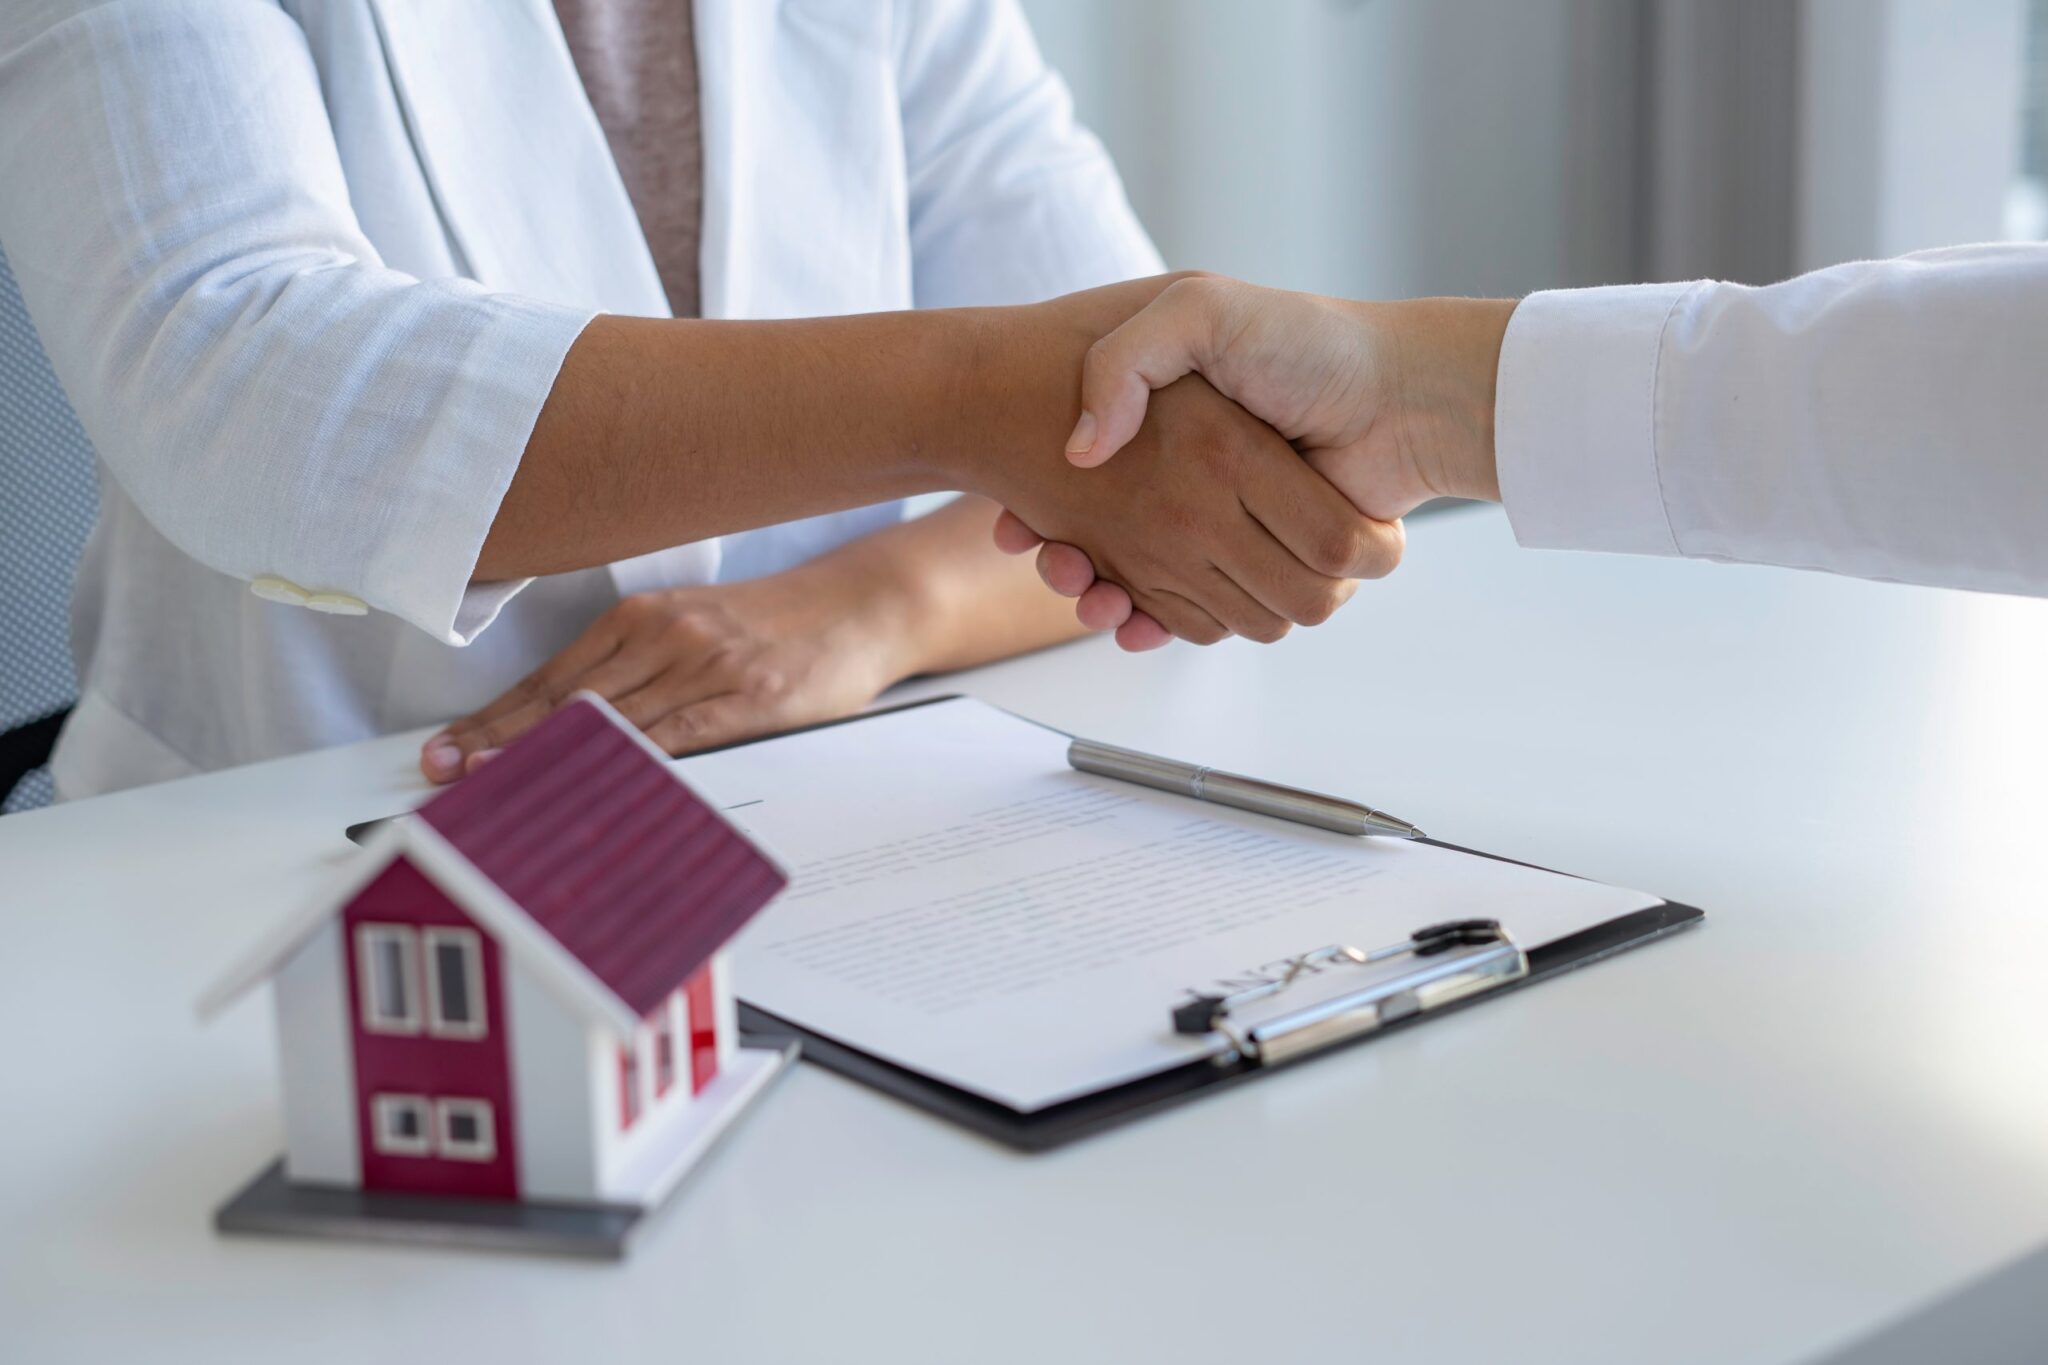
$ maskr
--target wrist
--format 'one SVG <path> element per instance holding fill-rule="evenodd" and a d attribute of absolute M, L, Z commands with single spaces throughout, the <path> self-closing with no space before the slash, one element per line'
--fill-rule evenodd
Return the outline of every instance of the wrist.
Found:
<path fill-rule="evenodd" d="M 782 574 L 809 604 L 812 628 L 829 641 L 834 654 L 859 661 L 877 692 L 924 670 L 937 626 L 931 591 L 920 568 L 919 558 L 893 529 L 856 540 Z"/>
<path fill-rule="evenodd" d="M 1141 311 L 1184 273 L 1129 280 L 1027 305 L 957 310 L 965 334 L 949 360 L 951 374 L 941 458 L 953 481 L 947 486 L 1015 507 L 1014 494 L 1069 475 L 1064 443 L 1080 413 L 1082 369 L 1090 347 Z"/>
<path fill-rule="evenodd" d="M 950 379 L 942 398 L 941 437 L 933 452 L 950 489 L 999 499 L 1027 472 L 1063 458 L 1064 437 L 1078 413 L 1082 356 L 1097 337 L 1064 322 L 1049 304 L 959 310 L 964 330 L 949 355 Z"/>
<path fill-rule="evenodd" d="M 1403 442 L 1418 473 L 1437 496 L 1500 501 L 1494 431 L 1498 364 L 1505 332 L 1517 300 L 1442 298 L 1358 306 L 1368 312 L 1368 322 L 1389 339 Z"/>

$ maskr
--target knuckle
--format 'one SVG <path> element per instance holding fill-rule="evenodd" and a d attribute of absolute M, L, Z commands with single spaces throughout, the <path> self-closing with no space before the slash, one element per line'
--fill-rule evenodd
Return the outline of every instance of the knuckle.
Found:
<path fill-rule="evenodd" d="M 747 661 L 740 650 L 729 640 L 720 639 L 707 642 L 702 650 L 703 662 L 706 671 L 714 678 L 727 683 L 744 680 L 748 672 Z"/>
<path fill-rule="evenodd" d="M 685 710 L 672 713 L 665 717 L 650 730 L 650 737 L 671 754 L 678 754 L 702 742 L 703 722 L 695 712 Z"/>
<path fill-rule="evenodd" d="M 1370 559 L 1370 535 L 1362 521 L 1336 522 L 1321 532 L 1312 546 L 1312 553 L 1318 558 L 1309 566 L 1331 577 L 1350 577 Z"/>
<path fill-rule="evenodd" d="M 1190 272 L 1169 285 L 1163 293 L 1172 306 L 1198 311 L 1216 302 L 1220 282 L 1217 276 L 1203 272 Z"/>
<path fill-rule="evenodd" d="M 623 598 L 611 610 L 611 614 L 621 623 L 628 626 L 644 624 L 658 614 L 660 609 L 654 594 L 634 594 Z"/>
<path fill-rule="evenodd" d="M 522 682 L 515 691 L 524 700 L 550 709 L 561 701 L 566 692 L 566 686 L 561 682 L 542 675 L 535 675 Z"/>
<path fill-rule="evenodd" d="M 1405 552 L 1405 527 L 1397 521 L 1392 523 L 1387 533 L 1375 537 L 1364 555 L 1357 576 L 1376 579 L 1385 577 L 1398 567 Z"/>
<path fill-rule="evenodd" d="M 669 616 L 659 624 L 661 638 L 672 647 L 682 650 L 698 651 L 708 647 L 712 637 L 712 627 L 698 612 L 684 611 Z"/>
<path fill-rule="evenodd" d="M 1319 590 L 1305 598 L 1293 617 L 1299 624 L 1312 627 L 1321 625 L 1328 621 L 1339 605 L 1333 593 Z"/>
<path fill-rule="evenodd" d="M 1248 638 L 1258 643 L 1267 644 L 1276 643 L 1286 637 L 1291 627 L 1289 622 L 1277 616 L 1268 616 L 1253 624 L 1250 628 L 1241 632 Z"/>
<path fill-rule="evenodd" d="M 1092 374 L 1104 371 L 1113 364 L 1113 355 L 1109 336 L 1103 336 L 1092 342 L 1087 348 L 1083 357 L 1084 369 Z"/>

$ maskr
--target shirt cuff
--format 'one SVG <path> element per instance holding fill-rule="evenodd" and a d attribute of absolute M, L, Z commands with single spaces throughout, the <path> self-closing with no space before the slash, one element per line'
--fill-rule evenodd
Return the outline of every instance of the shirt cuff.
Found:
<path fill-rule="evenodd" d="M 1524 546 L 1671 556 L 1682 554 L 1669 524 L 1659 475 L 1656 418 L 1657 371 L 1665 325 L 1695 283 L 1542 292 L 1526 297 L 1510 318 L 1499 362 L 1495 420 L 1496 473 L 1515 538 Z"/>
<path fill-rule="evenodd" d="M 373 608 L 391 612 L 451 646 L 469 644 L 532 579 L 471 583 L 478 557 L 570 347 L 596 313 L 498 294 L 478 300 L 481 322 L 451 365 L 460 377 L 447 393 L 435 422 L 406 465 L 379 548 L 368 566 L 365 596 Z"/>

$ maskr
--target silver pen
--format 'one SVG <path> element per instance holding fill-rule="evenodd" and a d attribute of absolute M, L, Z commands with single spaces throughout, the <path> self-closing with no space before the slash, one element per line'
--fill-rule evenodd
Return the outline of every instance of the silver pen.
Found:
<path fill-rule="evenodd" d="M 1084 739 L 1073 739 L 1067 754 L 1072 769 L 1350 835 L 1372 835 L 1412 839 L 1424 837 L 1421 829 L 1394 816 L 1348 800 L 1292 788 Z"/>

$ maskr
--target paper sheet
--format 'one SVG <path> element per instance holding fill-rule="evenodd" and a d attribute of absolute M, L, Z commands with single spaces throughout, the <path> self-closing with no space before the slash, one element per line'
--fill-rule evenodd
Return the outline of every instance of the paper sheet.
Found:
<path fill-rule="evenodd" d="M 683 775 L 776 853 L 793 873 L 792 887 L 739 937 L 733 967 L 740 997 L 800 1025 L 1026 1112 L 1182 1063 L 1214 1046 L 1172 1034 L 1168 1011 L 1191 991 L 1240 986 L 1280 960 L 1336 941 L 1377 948 L 1436 920 L 1496 916 L 1529 948 L 1659 901 L 1657 897 L 1400 841 L 1346 837 L 1072 771 L 1065 762 L 1066 737 L 964 697 L 682 761 Z M 1338 794 L 1391 801 L 1385 792 Z"/>

